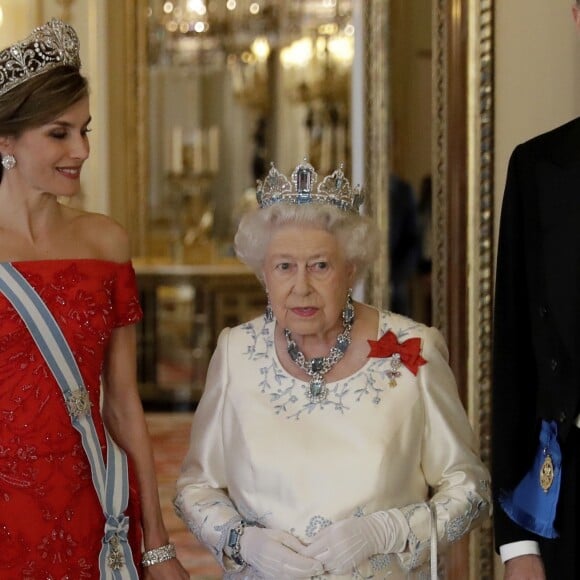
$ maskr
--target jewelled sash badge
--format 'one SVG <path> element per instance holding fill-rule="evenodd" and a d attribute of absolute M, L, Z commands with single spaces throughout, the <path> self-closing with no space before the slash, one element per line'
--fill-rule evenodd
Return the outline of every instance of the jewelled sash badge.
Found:
<path fill-rule="evenodd" d="M 499 503 L 506 515 L 514 522 L 524 529 L 542 537 L 552 539 L 558 537 L 558 532 L 555 526 L 556 513 L 558 505 L 561 481 L 561 470 L 562 456 L 558 438 L 558 426 L 556 421 L 542 420 L 538 444 L 533 464 L 513 490 L 500 490 Z"/>
<path fill-rule="evenodd" d="M 544 460 L 541 466 L 539 477 L 541 487 L 546 494 L 552 485 L 554 480 L 554 467 L 551 455 L 544 448 L 544 453 L 545 455 Z"/>

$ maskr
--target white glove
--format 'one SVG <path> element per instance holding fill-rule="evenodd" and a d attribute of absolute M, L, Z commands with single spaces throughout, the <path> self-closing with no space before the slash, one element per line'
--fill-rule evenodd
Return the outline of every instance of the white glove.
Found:
<path fill-rule="evenodd" d="M 349 518 L 333 524 L 321 530 L 310 545 L 300 552 L 305 556 L 316 558 L 322 563 L 326 572 L 337 574 L 344 574 L 351 573 L 354 567 L 376 554 L 400 553 L 405 549 L 409 532 L 409 526 L 400 510 L 394 510 L 376 512 L 366 516 Z"/>
<path fill-rule="evenodd" d="M 298 553 L 306 547 L 296 538 L 287 532 L 251 526 L 247 526 L 240 540 L 240 554 L 244 561 L 264 578 L 281 579 L 307 578 L 324 573 L 322 563 L 312 557 L 305 556 Z"/>

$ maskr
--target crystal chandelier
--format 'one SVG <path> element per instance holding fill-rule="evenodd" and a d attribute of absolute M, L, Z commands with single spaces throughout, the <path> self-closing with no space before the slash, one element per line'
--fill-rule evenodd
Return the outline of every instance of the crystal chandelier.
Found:
<path fill-rule="evenodd" d="M 149 60 L 151 64 L 159 63 L 179 65 L 200 65 L 208 68 L 224 66 L 228 55 L 237 54 L 248 48 L 257 35 L 266 37 L 276 31 L 277 9 L 278 3 L 271 0 L 150 0 L 148 12 L 149 22 Z"/>
<path fill-rule="evenodd" d="M 306 107 L 306 118 L 307 148 L 311 162 L 327 173 L 342 162 L 349 172 L 351 155 L 349 141 L 351 69 L 354 56 L 354 27 L 352 21 L 352 4 L 350 0 L 327 0 L 310 4 L 310 11 L 301 12 L 300 36 L 280 50 L 284 91 L 290 98 Z"/>
<path fill-rule="evenodd" d="M 295 99 L 302 102 L 310 102 L 320 100 L 326 103 L 336 101 L 348 101 L 350 82 L 350 74 L 354 53 L 354 27 L 351 20 L 351 3 L 335 1 L 322 2 L 322 9 L 302 16 L 303 21 L 301 36 L 282 49 L 280 55 L 280 60 L 286 75 L 286 87 Z"/>

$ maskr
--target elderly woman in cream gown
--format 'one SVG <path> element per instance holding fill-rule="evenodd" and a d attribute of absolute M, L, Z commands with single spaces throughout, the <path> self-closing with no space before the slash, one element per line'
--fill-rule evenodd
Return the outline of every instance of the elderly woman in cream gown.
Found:
<path fill-rule="evenodd" d="M 352 300 L 351 289 L 362 277 L 376 255 L 378 235 L 372 222 L 358 213 L 362 197 L 339 169 L 318 184 L 315 169 L 305 161 L 297 166 L 290 180 L 273 167 L 258 189 L 259 208 L 243 216 L 235 240 L 237 255 L 255 271 L 269 295 L 265 316 L 222 331 L 208 371 L 205 390 L 193 420 L 190 445 L 177 485 L 176 509 L 181 518 L 223 566 L 226 578 L 336 578 L 385 579 L 437 577 L 429 556 L 433 547 L 443 550 L 490 516 L 489 475 L 477 454 L 474 436 L 458 396 L 442 334 L 408 318 Z"/>

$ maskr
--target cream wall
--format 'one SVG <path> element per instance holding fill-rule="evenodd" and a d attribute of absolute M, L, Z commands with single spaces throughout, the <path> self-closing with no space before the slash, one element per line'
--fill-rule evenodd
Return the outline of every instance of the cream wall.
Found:
<path fill-rule="evenodd" d="M 580 34 L 576 32 L 571 16 L 572 0 L 495 0 L 495 70 L 495 173 L 496 225 L 498 221 L 509 156 L 517 144 L 535 135 L 546 131 L 580 115 Z"/>
<path fill-rule="evenodd" d="M 29 32 L 31 20 L 36 16 L 36 0 L 0 0 L 0 47 L 2 48 L 19 40 Z"/>

